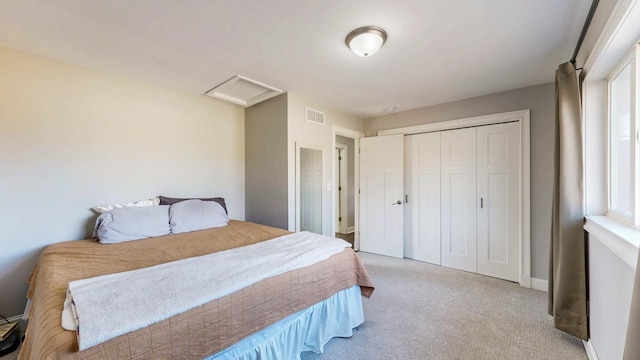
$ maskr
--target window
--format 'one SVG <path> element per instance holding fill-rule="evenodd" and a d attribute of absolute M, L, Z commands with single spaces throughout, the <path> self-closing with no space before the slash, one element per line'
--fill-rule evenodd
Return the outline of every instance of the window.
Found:
<path fill-rule="evenodd" d="M 608 158 L 608 211 L 609 215 L 636 226 L 640 225 L 639 217 L 640 211 L 638 198 L 640 187 L 638 186 L 640 178 L 637 172 L 637 135 L 638 125 L 637 108 L 639 104 L 637 97 L 640 93 L 637 89 L 640 84 L 637 78 L 638 47 L 636 46 L 613 71 L 608 78 L 608 147 L 609 151 Z"/>

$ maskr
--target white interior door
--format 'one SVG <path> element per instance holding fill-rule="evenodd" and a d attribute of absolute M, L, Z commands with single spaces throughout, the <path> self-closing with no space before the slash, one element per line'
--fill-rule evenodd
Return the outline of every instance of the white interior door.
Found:
<path fill-rule="evenodd" d="M 441 215 L 441 185 L 441 149 L 440 132 L 434 132 L 409 136 L 405 137 L 405 144 L 407 156 L 406 175 L 407 203 L 405 209 L 405 219 L 410 226 L 406 226 L 405 257 L 441 265 L 441 233 L 440 229 Z"/>
<path fill-rule="evenodd" d="M 403 214 L 404 152 L 404 142 L 403 135 L 389 135 L 376 137 L 362 138 L 360 142 L 360 199 L 361 203 L 360 246 L 361 251 L 403 258 L 404 222 Z"/>
<path fill-rule="evenodd" d="M 477 213 L 476 180 L 476 128 L 469 128 L 441 132 L 441 217 L 442 265 L 471 272 L 477 272 L 476 249 L 476 217 Z"/>
<path fill-rule="evenodd" d="M 481 205 L 478 211 L 477 252 L 478 263 L 477 268 L 477 273 L 514 281 L 519 281 L 520 211 L 520 183 L 519 174 L 520 164 L 519 123 L 507 123 L 487 126 L 477 128 L 477 186 L 478 196 L 481 200 Z"/>
<path fill-rule="evenodd" d="M 322 233 L 322 171 L 322 151 L 312 149 L 300 148 L 300 231 L 308 231 L 320 234 Z"/>

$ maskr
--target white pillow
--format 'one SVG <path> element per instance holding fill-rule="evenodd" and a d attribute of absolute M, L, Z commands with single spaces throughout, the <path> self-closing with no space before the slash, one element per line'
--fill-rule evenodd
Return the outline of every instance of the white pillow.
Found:
<path fill-rule="evenodd" d="M 155 206 L 159 205 L 159 196 L 151 199 L 146 200 L 142 200 L 134 202 L 120 203 L 102 205 L 91 207 L 95 212 L 100 214 L 105 212 L 110 211 L 116 208 L 132 207 Z"/>
<path fill-rule="evenodd" d="M 228 215 L 222 206 L 218 203 L 214 201 L 204 201 L 195 199 L 182 201 L 171 205 L 169 209 L 169 223 L 172 234 L 176 234 L 181 233 L 211 228 L 227 226 L 229 221 Z"/>
<path fill-rule="evenodd" d="M 98 239 L 100 243 L 107 244 L 166 235 L 170 234 L 170 230 L 168 222 L 168 211 L 169 206 L 147 206 L 143 207 L 130 207 L 118 208 L 103 213 L 98 216 L 94 230 L 94 238 Z"/>

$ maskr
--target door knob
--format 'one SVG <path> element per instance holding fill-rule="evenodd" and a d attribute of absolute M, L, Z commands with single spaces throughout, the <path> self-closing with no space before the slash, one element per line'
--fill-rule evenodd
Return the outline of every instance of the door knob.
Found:
<path fill-rule="evenodd" d="M 391 204 L 394 205 L 400 205 L 403 203 L 399 200 L 396 202 Z"/>

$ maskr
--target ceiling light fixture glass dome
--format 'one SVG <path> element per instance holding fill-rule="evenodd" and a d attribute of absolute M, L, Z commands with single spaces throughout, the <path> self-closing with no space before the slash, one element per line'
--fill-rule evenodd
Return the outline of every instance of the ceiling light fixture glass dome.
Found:
<path fill-rule="evenodd" d="M 365 26 L 357 29 L 348 34 L 345 40 L 346 45 L 357 55 L 363 57 L 367 57 L 376 53 L 386 41 L 387 35 L 383 29 L 371 26 Z"/>

